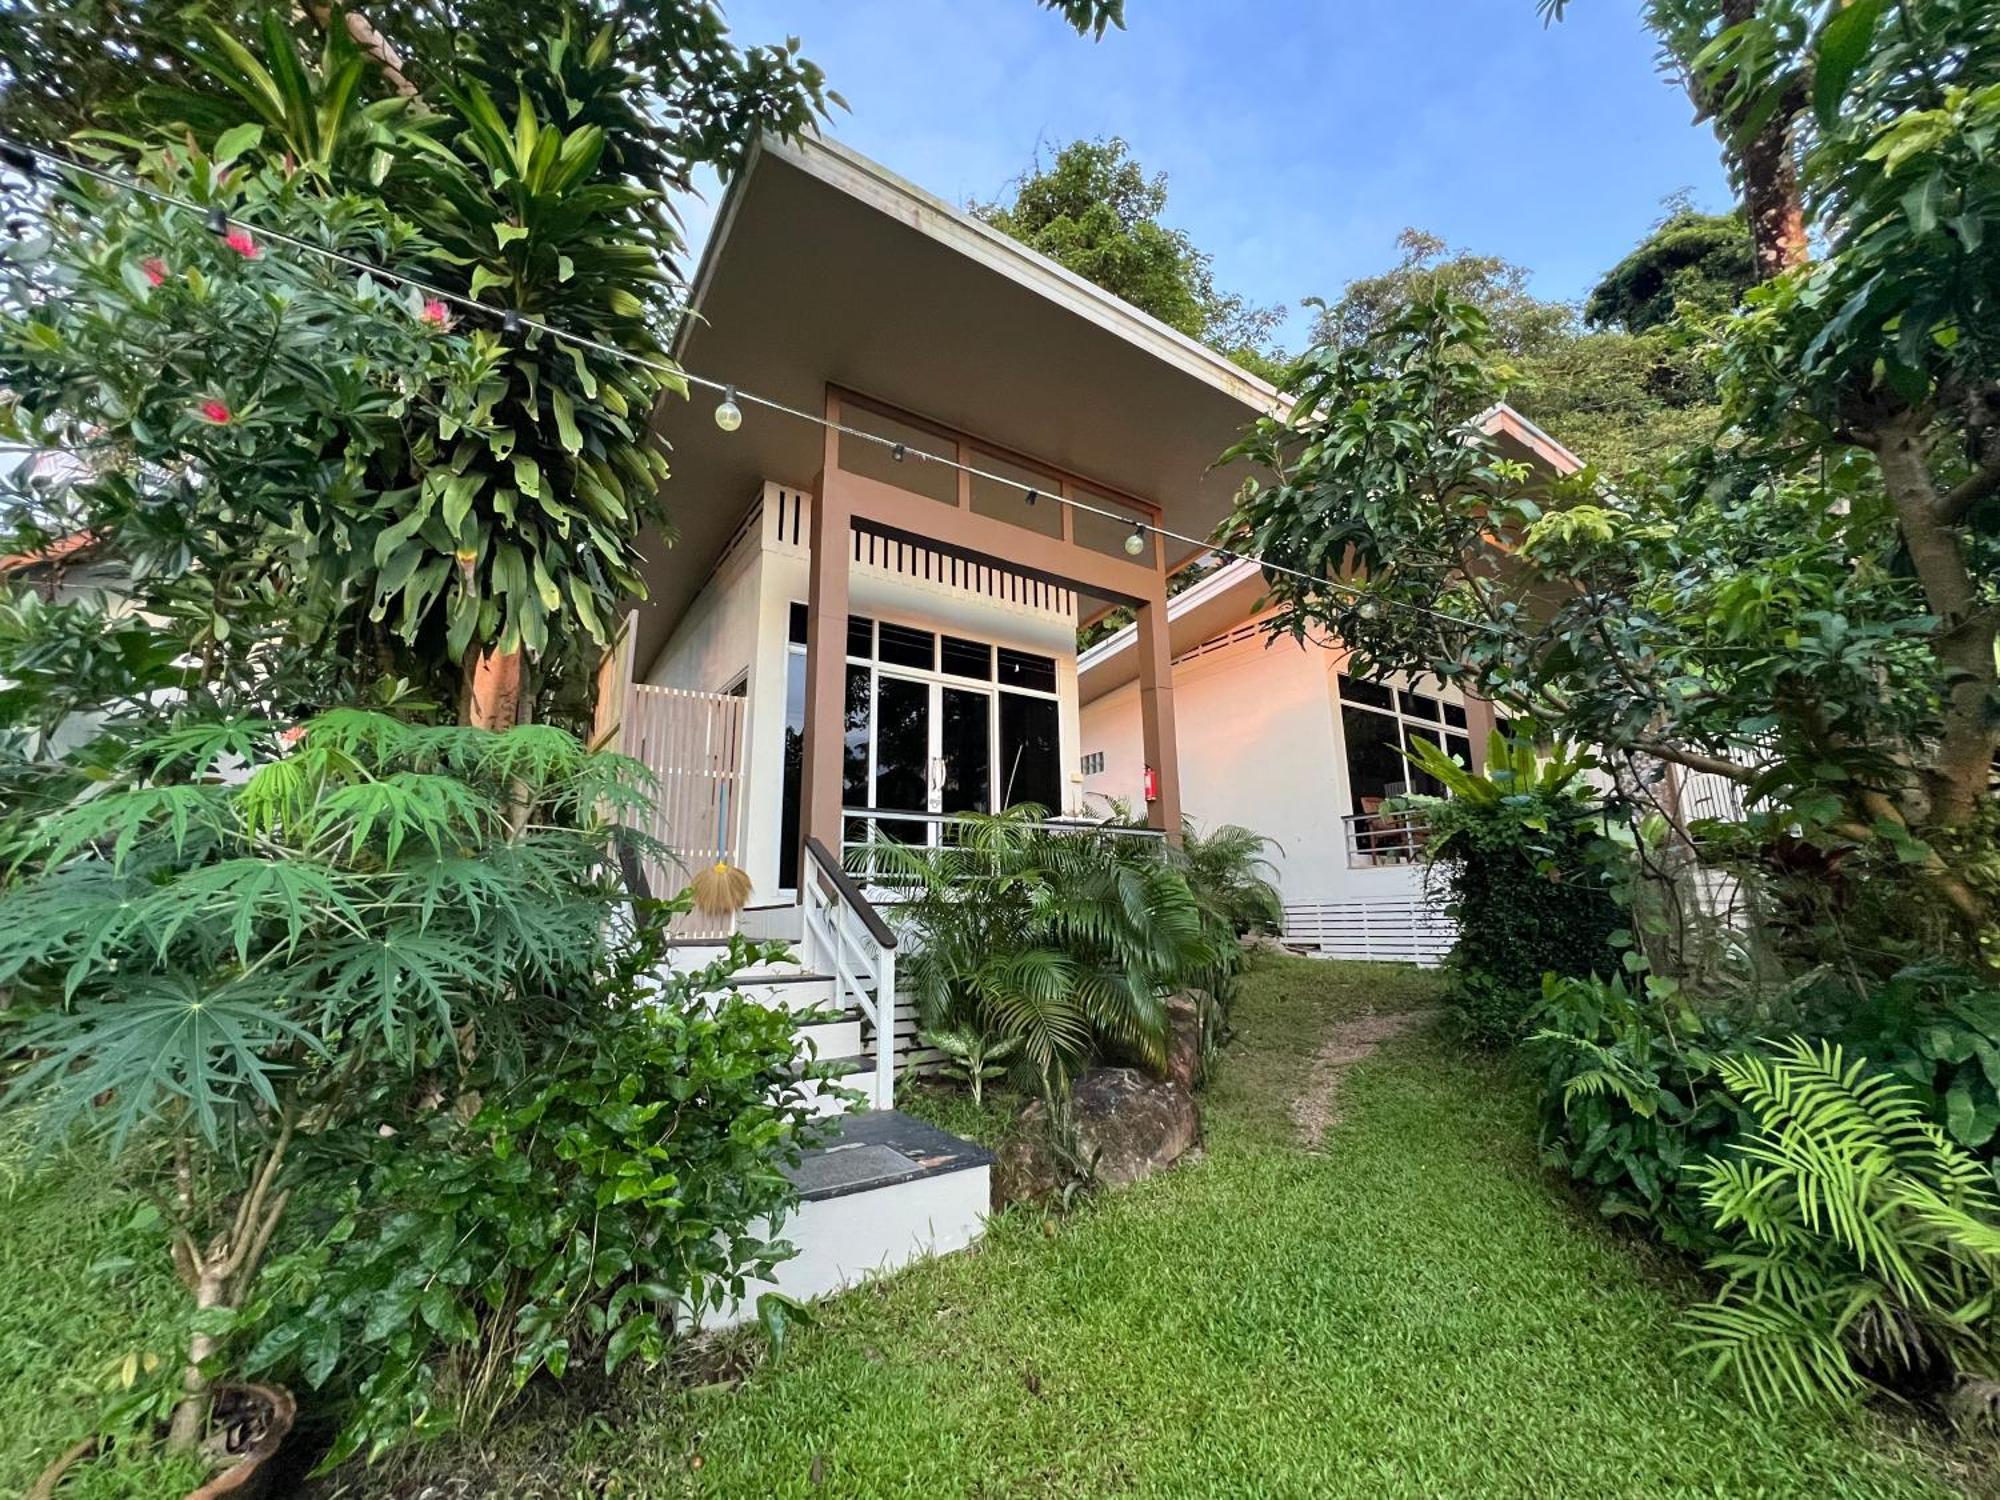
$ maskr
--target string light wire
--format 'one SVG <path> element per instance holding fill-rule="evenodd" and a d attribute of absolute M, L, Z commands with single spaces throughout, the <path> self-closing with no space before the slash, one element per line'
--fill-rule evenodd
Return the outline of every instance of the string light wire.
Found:
<path fill-rule="evenodd" d="M 200 217 L 219 235 L 236 226 L 272 241 L 344 266 L 383 283 L 405 287 L 485 318 L 497 319 L 504 332 L 527 330 L 647 369 L 665 379 L 715 392 L 731 405 L 745 403 L 881 447 L 897 462 L 909 458 L 938 465 L 1024 492 L 1029 504 L 1047 492 L 1022 486 L 1018 480 L 805 410 L 784 401 L 553 325 L 516 309 L 500 308 L 422 279 L 386 269 L 345 252 L 202 205 L 98 165 L 6 136 L 0 136 L 0 161 L 26 176 L 36 176 L 32 163 L 38 161 Z M 1152 533 L 1231 561 L 1251 562 L 1267 572 L 1287 576 L 1370 604 L 1420 615 L 1459 630 L 1507 630 L 1500 622 L 1468 620 L 1413 602 L 1386 598 L 1369 590 L 1232 549 L 1146 521 L 1069 496 L 1048 493 L 1047 497 L 1068 508 L 1134 527 L 1129 540 Z"/>

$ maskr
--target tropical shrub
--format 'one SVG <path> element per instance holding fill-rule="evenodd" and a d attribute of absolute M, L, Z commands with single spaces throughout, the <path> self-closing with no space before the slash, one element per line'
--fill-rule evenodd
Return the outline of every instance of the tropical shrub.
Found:
<path fill-rule="evenodd" d="M 1976 973 L 1940 963 L 1904 968 L 1849 1008 L 1831 1004 L 1833 1038 L 1904 1083 L 1955 1143 L 1985 1159 L 2000 1155 L 2000 990 Z"/>
<path fill-rule="evenodd" d="M 1741 1112 L 1719 1080 L 1720 1063 L 1737 1041 L 1726 1019 L 1694 1009 L 1670 981 L 1648 977 L 1641 988 L 1629 987 L 1624 977 L 1577 979 L 1546 975 L 1541 1003 L 1532 1011 L 1526 1049 L 1543 1069 L 1539 1141 L 1545 1162 L 1568 1173 L 1607 1218 L 1634 1221 L 1678 1249 L 1706 1248 L 1716 1244 L 1695 1180 L 1696 1169 L 1737 1135 Z"/>
<path fill-rule="evenodd" d="M 172 1438 L 184 1447 L 200 1436 L 210 1387 L 302 1177 L 303 1146 L 401 1090 L 426 1092 L 463 1075 L 477 1058 L 496 1073 L 517 1066 L 549 1029 L 591 1014 L 622 904 L 613 859 L 617 814 L 643 796 L 635 763 L 585 752 L 570 736 L 543 726 L 491 732 L 413 726 L 383 714 L 341 709 L 292 732 L 271 721 L 185 716 L 140 736 L 113 772 L 25 831 L 0 896 L 0 984 L 11 996 L 0 1043 L 8 1085 L 0 1106 L 26 1115 L 46 1143 L 93 1137 L 151 1177 L 171 1260 L 190 1296 L 189 1335 Z"/>
<path fill-rule="evenodd" d="M 655 981 L 665 951 L 656 925 L 623 950 L 605 991 L 608 1012 L 558 1026 L 536 1047 L 532 1066 L 511 1076 L 480 1067 L 449 1097 L 388 1100 L 398 1111 L 316 1141 L 312 1169 L 328 1185 L 298 1227 L 305 1244 L 268 1272 L 263 1334 L 244 1360 L 248 1372 L 276 1371 L 302 1387 L 329 1387 L 347 1395 L 345 1419 L 327 1462 L 451 1428 L 483 1429 L 531 1379 L 594 1360 L 608 1375 L 632 1358 L 656 1364 L 698 1319 L 744 1300 L 749 1279 L 767 1279 L 792 1248 L 778 1237 L 796 1192 L 786 1174 L 823 1127 L 804 1088 L 814 1070 L 797 1066 L 793 1017 L 724 989 L 726 974 L 758 954 L 747 947 L 700 973 Z"/>
<path fill-rule="evenodd" d="M 1179 861 L 1190 888 L 1205 909 L 1239 935 L 1279 930 L 1284 921 L 1283 900 L 1273 880 L 1276 870 L 1269 858 L 1272 841 L 1241 826 L 1226 823 L 1204 834 L 1192 819 L 1184 820 Z"/>
<path fill-rule="evenodd" d="M 920 1032 L 921 1041 L 941 1053 L 940 1072 L 967 1085 L 973 1109 L 982 1109 L 986 1084 L 1004 1076 L 1011 1061 L 1020 1050 L 1020 1038 L 995 1035 L 975 1026 L 941 1028 Z"/>
<path fill-rule="evenodd" d="M 1695 1170 L 1712 1225 L 1732 1246 L 1708 1262 L 1725 1280 L 1715 1300 L 1691 1313 L 1695 1352 L 1709 1356 L 1712 1375 L 1733 1380 L 1757 1407 L 1850 1400 L 1876 1389 L 1936 1389 L 1961 1376 L 1992 1380 L 2000 1368 L 1994 1297 L 2000 1292 L 2000 1204 L 1989 1168 L 1947 1138 L 1908 1086 L 1833 1045 L 1796 1039 L 1773 1047 L 1771 1057 L 1748 1053 L 1719 1062 L 1719 1079 L 1742 1102 L 1754 1125 L 1730 1152 Z"/>
<path fill-rule="evenodd" d="M 1026 804 L 994 815 L 968 815 L 958 827 L 959 845 L 932 850 L 881 842 L 856 853 L 874 864 L 876 877 L 904 887 L 895 920 L 911 940 L 904 968 L 926 1030 L 973 1028 L 993 1041 L 1015 1041 L 1022 1079 L 1059 1104 L 1079 1067 L 1105 1051 L 1118 1051 L 1156 1067 L 1165 1064 L 1168 993 L 1210 977 L 1230 962 L 1236 939 L 1208 919 L 1180 869 L 1153 841 L 1110 830 L 1050 830 L 1041 809 Z"/>
<path fill-rule="evenodd" d="M 1462 1034 L 1484 1045 L 1499 1045 L 1517 1039 L 1547 973 L 1570 978 L 1612 972 L 1619 961 L 1610 941 L 1625 926 L 1603 805 L 1581 777 L 1596 763 L 1587 755 L 1562 749 L 1544 757 L 1527 737 L 1510 738 L 1495 732 L 1489 739 L 1485 773 L 1473 773 L 1424 740 L 1413 740 L 1415 762 L 1450 795 L 1401 799 L 1396 805 L 1420 813 L 1428 830 L 1422 854 L 1459 933 L 1447 964 L 1448 1001 Z"/>

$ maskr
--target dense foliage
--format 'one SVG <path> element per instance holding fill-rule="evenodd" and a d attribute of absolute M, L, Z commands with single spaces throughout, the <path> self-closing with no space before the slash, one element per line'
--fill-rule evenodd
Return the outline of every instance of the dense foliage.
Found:
<path fill-rule="evenodd" d="M 1234 929 L 1198 902 L 1187 877 L 1155 840 L 1113 831 L 1050 829 L 1040 809 L 1025 804 L 996 815 L 969 815 L 956 828 L 957 844 L 934 851 L 881 843 L 857 852 L 883 879 L 903 887 L 893 918 L 912 940 L 903 968 L 924 1026 L 931 1031 L 973 1030 L 988 1038 L 1016 1042 L 1022 1079 L 1059 1104 L 1080 1068 L 1108 1049 L 1159 1067 L 1165 1060 L 1168 996 L 1176 990 L 1221 985 L 1240 962 Z"/>
<path fill-rule="evenodd" d="M 1528 1053 L 1541 1067 L 1540 1142 L 1545 1162 L 1566 1172 L 1606 1217 L 1630 1222 L 1681 1249 L 1709 1248 L 1717 1241 L 1700 1199 L 1696 1170 L 1734 1139 L 1740 1127 L 1740 1109 L 1716 1077 L 1719 1064 L 1737 1036 L 1722 1016 L 1702 1014 L 1669 980 L 1647 975 L 1629 985 L 1625 977 L 1566 979 L 1550 974 L 1529 1021 Z"/>
<path fill-rule="evenodd" d="M 232 1313 L 246 1304 L 301 1174 L 295 1141 L 343 1125 L 381 1087 L 421 1090 L 424 1076 L 456 1077 L 474 1056 L 517 1067 L 550 1025 L 590 1013 L 619 897 L 613 862 L 618 829 L 603 817 L 643 798 L 633 764 L 584 752 L 561 731 L 533 726 L 508 732 L 416 728 L 381 714 L 334 711 L 291 735 L 275 722 L 189 717 L 141 737 L 111 777 L 22 833 L 9 883 L 0 890 L 0 982 L 10 993 L 7 1108 L 26 1112 L 51 1143 L 92 1135 L 154 1164 L 172 1258 L 194 1310 L 177 1439 L 191 1443 Z"/>
<path fill-rule="evenodd" d="M 1759 1406 L 1849 1398 L 1874 1388 L 1935 1390 L 1965 1376 L 1991 1381 L 2000 1373 L 2000 1332 L 1993 1303 L 2000 1288 L 2000 1204 L 1989 1169 L 1949 1140 L 1906 1087 L 1832 1045 L 1795 1041 L 1777 1046 L 1769 1059 L 1754 1054 L 1725 1059 L 1717 1066 L 1722 1083 L 1742 1100 L 1755 1125 L 1732 1150 L 1696 1171 L 1712 1222 L 1733 1244 L 1709 1263 L 1725 1277 L 1718 1297 L 1691 1317 L 1700 1337 L 1694 1347 Z"/>
<path fill-rule="evenodd" d="M 1483 404 L 1503 391 L 1509 403 L 1612 477 L 1649 471 L 1689 444 L 1711 437 L 1721 417 L 1706 354 L 1713 321 L 1734 309 L 1751 282 L 1749 238 L 1739 221 L 1678 206 L 1593 290 L 1582 309 L 1533 295 L 1527 269 L 1494 256 L 1457 248 L 1415 229 L 1403 231 L 1400 261 L 1385 272 L 1351 281 L 1337 300 L 1321 307 L 1314 334 L 1320 343 L 1355 347 L 1380 336 L 1408 307 L 1444 295 L 1474 306 L 1486 317 L 1495 360 L 1495 391 L 1465 394 L 1464 399 Z M 1471 416 L 1477 405 L 1452 415 Z"/>
<path fill-rule="evenodd" d="M 1480 1044 L 1497 1045 L 1517 1040 L 1548 975 L 1574 979 L 1612 972 L 1619 961 L 1611 939 L 1625 929 L 1626 917 L 1617 900 L 1621 881 L 1603 802 L 1582 778 L 1596 764 L 1590 757 L 1563 751 L 1544 756 L 1527 737 L 1511 739 L 1496 732 L 1490 736 L 1483 772 L 1469 771 L 1427 741 L 1412 740 L 1419 769 L 1439 783 L 1445 796 L 1407 798 L 1396 805 L 1422 821 L 1427 879 L 1457 929 L 1448 965 L 1447 996 L 1460 1032 Z"/>
<path fill-rule="evenodd" d="M 609 1374 L 632 1358 L 654 1365 L 701 1319 L 742 1304 L 792 1249 L 778 1237 L 796 1194 L 783 1168 L 796 1163 L 822 1124 L 806 1092 L 815 1073 L 798 1065 L 793 1016 L 721 988 L 748 950 L 696 974 L 654 979 L 665 952 L 655 927 L 624 951 L 605 981 L 608 1014 L 557 1028 L 526 1075 L 479 1068 L 450 1095 L 316 1142 L 320 1177 L 338 1187 L 311 1204 L 302 1246 L 270 1268 L 258 1341 L 243 1361 L 249 1373 L 279 1372 L 302 1390 L 332 1385 L 347 1395 L 345 1423 L 328 1462 L 362 1449 L 373 1454 L 408 1435 L 484 1428 L 529 1380 L 593 1359 Z"/>

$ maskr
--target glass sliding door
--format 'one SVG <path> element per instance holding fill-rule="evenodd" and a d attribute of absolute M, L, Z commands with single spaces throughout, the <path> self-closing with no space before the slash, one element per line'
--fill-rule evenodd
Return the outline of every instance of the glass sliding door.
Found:
<path fill-rule="evenodd" d="M 991 812 L 993 699 L 992 693 L 943 684 L 938 690 L 940 698 L 939 727 L 939 794 L 937 811 L 946 814 Z"/>
<path fill-rule="evenodd" d="M 849 844 L 873 837 L 934 846 L 952 836 L 940 819 L 1032 803 L 1060 816 L 1063 790 L 1056 661 L 1051 657 L 891 622 L 854 617 L 849 620 L 842 754 L 842 799 Z M 780 871 L 787 890 L 796 883 L 805 698 L 804 608 L 794 605 L 788 665 Z"/>
<path fill-rule="evenodd" d="M 886 811 L 923 813 L 933 811 L 931 802 L 934 725 L 934 685 L 883 672 L 877 674 L 874 713 L 874 752 L 873 795 L 867 806 Z M 884 820 L 879 827 L 886 836 L 908 843 L 928 843 L 927 822 Z"/>

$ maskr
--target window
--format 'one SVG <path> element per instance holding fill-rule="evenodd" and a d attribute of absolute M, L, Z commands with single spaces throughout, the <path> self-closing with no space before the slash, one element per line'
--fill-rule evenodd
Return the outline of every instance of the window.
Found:
<path fill-rule="evenodd" d="M 1408 752 L 1412 742 L 1423 739 L 1469 767 L 1472 752 L 1463 709 L 1433 695 L 1410 689 L 1392 690 L 1380 684 L 1342 675 L 1338 682 L 1353 815 L 1374 816 L 1387 799 L 1408 794 L 1442 795 L 1443 786 L 1411 762 Z"/>
<path fill-rule="evenodd" d="M 984 681 L 992 680 L 994 673 L 994 648 L 990 643 L 972 641 L 949 635 L 942 637 L 942 669 L 946 674 Z"/>
<path fill-rule="evenodd" d="M 936 637 L 932 632 L 883 621 L 879 626 L 879 659 L 886 664 L 911 667 L 926 671 L 936 670 Z"/>
<path fill-rule="evenodd" d="M 1004 685 L 1051 693 L 1056 692 L 1056 666 L 1052 658 L 1002 647 L 999 651 L 999 681 Z"/>
<path fill-rule="evenodd" d="M 1102 751 L 1093 751 L 1083 755 L 1081 761 L 1081 771 L 1085 776 L 1100 774 L 1104 771 L 1106 762 L 1105 757 L 1106 753 Z"/>

